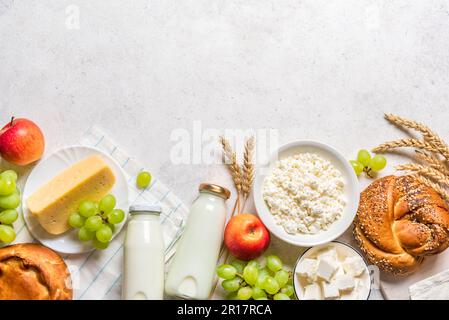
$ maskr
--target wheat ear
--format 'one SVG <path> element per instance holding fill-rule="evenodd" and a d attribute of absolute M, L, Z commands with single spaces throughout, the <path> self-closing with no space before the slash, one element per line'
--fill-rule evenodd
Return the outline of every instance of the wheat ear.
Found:
<path fill-rule="evenodd" d="M 423 165 L 411 164 L 403 164 L 405 165 L 400 165 L 396 166 L 396 169 L 402 171 L 410 171 L 415 172 L 423 176 L 426 176 L 434 180 L 440 184 L 445 184 L 443 185 L 449 186 L 449 177 L 448 177 L 439 171 L 429 167 L 421 166 Z"/>
<path fill-rule="evenodd" d="M 223 159 L 228 168 L 230 172 L 235 186 L 237 190 L 237 204 L 238 210 L 240 213 L 240 196 L 242 188 L 242 170 L 240 166 L 237 161 L 236 153 L 232 148 L 228 140 L 222 136 L 220 138 L 220 142 L 222 146 L 223 150 Z"/>
<path fill-rule="evenodd" d="M 253 185 L 254 179 L 254 165 L 253 160 L 255 145 L 255 140 L 253 136 L 247 140 L 245 144 L 244 159 L 243 166 L 242 191 L 244 199 L 246 200 L 250 193 Z"/>
<path fill-rule="evenodd" d="M 414 175 L 415 178 L 422 183 L 423 183 L 432 188 L 438 193 L 448 202 L 449 202 L 449 192 L 439 184 L 434 182 L 431 180 L 418 174 Z"/>
<path fill-rule="evenodd" d="M 398 148 L 407 147 L 411 147 L 424 150 L 431 152 L 438 152 L 438 150 L 429 143 L 427 142 L 421 141 L 417 139 L 399 139 L 401 140 L 397 140 L 384 143 L 373 149 L 374 154 L 375 153 L 384 153 L 391 150 Z"/>
<path fill-rule="evenodd" d="M 428 127 L 422 124 L 415 121 L 403 118 L 396 115 L 390 114 L 385 114 L 385 118 L 389 121 L 399 126 L 408 128 L 420 132 L 424 137 L 426 141 L 436 149 L 437 149 L 440 154 L 446 158 L 446 160 L 449 160 L 449 148 L 447 144 L 435 133 Z"/>
<path fill-rule="evenodd" d="M 417 156 L 420 160 L 425 162 L 431 167 L 443 173 L 444 175 L 449 176 L 449 170 L 439 158 L 435 155 L 428 154 L 419 150 L 415 150 Z"/>

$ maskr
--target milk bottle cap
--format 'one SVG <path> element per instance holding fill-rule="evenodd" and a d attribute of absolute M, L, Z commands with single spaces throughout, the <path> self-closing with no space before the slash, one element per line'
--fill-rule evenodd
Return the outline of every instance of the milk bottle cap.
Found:
<path fill-rule="evenodd" d="M 138 204 L 137 204 L 136 205 L 132 205 L 129 210 L 130 214 L 133 215 L 145 214 L 154 215 L 160 215 L 162 211 L 162 207 L 159 205 Z"/>
<path fill-rule="evenodd" d="M 211 192 L 215 194 L 219 195 L 226 199 L 226 200 L 229 199 L 231 194 L 229 190 L 225 188 L 218 185 L 207 183 L 202 183 L 199 188 L 199 191 L 206 191 Z"/>

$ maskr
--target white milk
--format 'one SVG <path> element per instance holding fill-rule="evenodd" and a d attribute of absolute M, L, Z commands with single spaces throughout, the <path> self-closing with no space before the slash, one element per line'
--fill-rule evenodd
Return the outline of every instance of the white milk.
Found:
<path fill-rule="evenodd" d="M 162 233 L 159 218 L 161 210 L 160 206 L 155 206 L 139 205 L 130 208 L 131 219 L 128 223 L 125 242 L 124 246 L 123 299 L 128 300 L 162 300 L 164 291 L 164 246 Z"/>
<path fill-rule="evenodd" d="M 222 243 L 227 211 L 225 201 L 229 198 L 230 192 L 226 189 L 215 185 L 205 184 L 200 185 L 200 195 L 191 207 L 185 230 L 177 248 L 171 267 L 169 271 L 165 288 L 167 294 L 184 299 L 191 299 L 204 300 L 209 298 L 212 289 L 216 266 L 220 250 Z"/>

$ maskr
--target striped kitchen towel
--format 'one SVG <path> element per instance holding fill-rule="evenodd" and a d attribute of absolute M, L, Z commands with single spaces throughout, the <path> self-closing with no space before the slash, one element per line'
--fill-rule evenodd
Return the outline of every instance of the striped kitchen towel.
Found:
<path fill-rule="evenodd" d="M 166 249 L 166 261 L 171 258 L 175 250 L 175 245 L 181 234 L 184 226 L 188 211 L 186 207 L 177 196 L 153 175 L 153 181 L 147 189 L 142 191 L 135 187 L 135 178 L 139 172 L 145 169 L 139 162 L 129 156 L 102 130 L 97 127 L 93 127 L 78 141 L 82 145 L 97 148 L 107 153 L 119 163 L 127 176 L 129 191 L 129 204 L 141 203 L 160 204 L 163 209 L 161 216 L 161 221 Z M 109 248 L 104 251 L 94 251 L 90 253 L 77 255 L 67 255 L 63 256 L 71 272 L 75 299 L 84 300 L 92 300 L 121 299 L 123 245 L 125 233 L 125 229 L 111 242 Z M 15 225 L 18 234 L 15 243 L 36 242 L 28 232 L 21 217 Z"/>

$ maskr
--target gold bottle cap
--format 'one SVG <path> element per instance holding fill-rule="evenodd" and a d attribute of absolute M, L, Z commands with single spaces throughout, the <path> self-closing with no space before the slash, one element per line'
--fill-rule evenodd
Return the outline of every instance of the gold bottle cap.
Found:
<path fill-rule="evenodd" d="M 227 189 L 218 185 L 206 183 L 200 184 L 199 191 L 208 191 L 219 195 L 225 198 L 225 199 L 229 199 L 231 195 L 231 192 Z"/>

